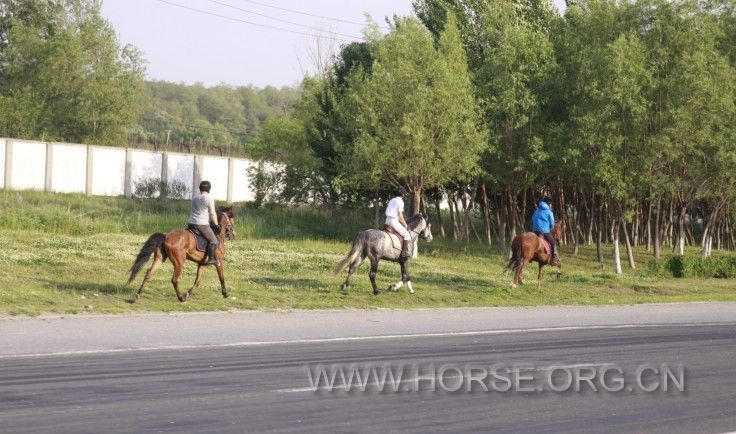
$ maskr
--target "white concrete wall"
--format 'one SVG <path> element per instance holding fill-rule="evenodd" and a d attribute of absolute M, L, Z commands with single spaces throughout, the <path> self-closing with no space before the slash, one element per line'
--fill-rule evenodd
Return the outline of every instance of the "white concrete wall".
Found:
<path fill-rule="evenodd" d="M 213 157 L 205 156 L 203 159 L 203 165 L 201 175 L 201 179 L 210 181 L 212 185 L 211 193 L 216 200 L 222 201 L 227 200 L 227 195 L 228 173 L 229 167 L 228 162 L 228 158 L 220 157 Z"/>
<path fill-rule="evenodd" d="M 148 178 L 160 177 L 162 173 L 163 154 L 154 152 L 118 148 L 58 143 L 50 144 L 31 141 L 13 140 L 11 161 L 5 162 L 6 142 L 13 139 L 0 138 L 0 188 L 20 190 L 33 189 L 67 193 L 85 193 L 90 185 L 90 194 L 114 196 L 125 194 L 126 166 L 129 162 L 130 190 L 134 190 L 135 182 Z M 220 203 L 228 199 L 228 177 L 232 176 L 232 200 L 237 202 L 255 200 L 255 192 L 251 185 L 248 168 L 257 168 L 259 163 L 245 159 L 233 159 L 233 173 L 229 174 L 229 158 L 210 156 L 197 157 L 189 154 L 167 153 L 167 165 L 166 170 L 167 182 L 180 181 L 188 187 L 187 197 L 191 197 L 195 175 L 195 161 L 201 161 L 200 178 L 208 180 L 213 184 L 212 194 Z M 4 186 L 5 166 L 12 166 L 10 183 Z M 89 160 L 92 167 L 86 167 Z M 47 185 L 47 164 L 49 169 Z M 91 155 L 87 155 L 89 148 Z M 266 165 L 271 168 L 276 166 Z"/>
<path fill-rule="evenodd" d="M 162 160 L 162 154 L 154 152 L 135 150 L 133 150 L 131 154 L 131 191 L 135 192 L 135 187 L 136 183 L 147 179 L 156 178 L 161 178 Z"/>
<path fill-rule="evenodd" d="M 96 195 L 115 196 L 124 194 L 125 169 L 126 159 L 126 150 L 123 148 L 112 148 L 92 147 L 92 194 Z"/>
<path fill-rule="evenodd" d="M 250 168 L 257 168 L 258 163 L 253 161 L 242 159 L 234 159 L 233 166 L 233 196 L 232 198 L 234 202 L 251 201 L 255 200 L 255 189 L 251 188 L 249 172 Z"/>
<path fill-rule="evenodd" d="M 172 183 L 175 179 L 185 184 L 188 188 L 188 193 L 185 197 L 191 198 L 194 172 L 194 155 L 189 155 L 175 154 L 169 153 L 167 159 L 167 183 Z"/>
<path fill-rule="evenodd" d="M 13 141 L 12 154 L 12 169 L 11 173 L 12 177 L 10 187 L 17 190 L 31 189 L 36 190 L 44 190 L 45 186 L 46 154 L 46 144 L 38 142 L 17 141 Z"/>
<path fill-rule="evenodd" d="M 51 190 L 55 192 L 70 193 L 84 193 L 86 190 L 86 183 L 87 145 L 53 144 L 51 148 L 52 167 L 51 174 Z"/>
<path fill-rule="evenodd" d="M 5 163 L 6 143 L 6 139 L 0 139 L 0 188 L 4 188 L 5 176 Z"/>

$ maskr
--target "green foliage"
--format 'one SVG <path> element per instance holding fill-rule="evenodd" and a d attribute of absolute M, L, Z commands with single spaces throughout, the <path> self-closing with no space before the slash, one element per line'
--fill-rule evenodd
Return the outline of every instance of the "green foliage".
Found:
<path fill-rule="evenodd" d="M 370 41 L 373 59 L 370 76 L 358 71 L 349 78 L 346 109 L 356 134 L 354 143 L 343 143 L 340 149 L 342 156 L 341 179 L 344 185 L 375 189 L 383 185 L 405 185 L 417 195 L 425 188 L 439 185 L 471 175 L 474 171 L 485 141 L 478 124 L 478 118 L 465 56 L 454 22 L 447 26 L 436 46 L 431 34 L 414 19 L 399 19 L 386 37 Z"/>
<path fill-rule="evenodd" d="M 140 53 L 131 46 L 120 47 L 113 29 L 101 16 L 99 0 L 65 0 L 53 1 L 29 0 L 25 1 L 11 1 L 0 8 L 0 113 L 0 135 L 8 137 L 55 140 L 107 144 L 124 144 L 129 130 L 138 117 L 144 65 Z"/>
<path fill-rule="evenodd" d="M 134 189 L 134 195 L 141 198 L 178 199 L 182 199 L 186 197 L 189 192 L 189 187 L 181 181 L 177 180 L 170 182 L 157 177 L 152 177 L 135 182 Z"/>
<path fill-rule="evenodd" d="M 679 278 L 690 277 L 723 278 L 732 278 L 736 277 L 736 258 L 729 256 L 714 256 L 705 258 L 701 257 L 691 257 L 680 255 L 676 255 L 666 261 L 666 268 L 672 276 Z"/>
<path fill-rule="evenodd" d="M 156 148 L 192 152 L 219 153 L 223 155 L 250 155 L 251 149 L 246 147 L 258 138 L 266 121 L 272 118 L 282 118 L 292 113 L 292 107 L 301 90 L 286 87 L 278 89 L 273 87 L 259 89 L 249 86 L 236 87 L 227 85 L 220 85 L 208 88 L 200 84 L 191 85 L 179 84 L 162 81 L 146 82 L 146 98 L 142 104 L 143 110 L 136 126 L 130 132 L 130 141 L 142 146 L 151 144 Z M 259 152 L 255 147 L 252 152 Z"/>

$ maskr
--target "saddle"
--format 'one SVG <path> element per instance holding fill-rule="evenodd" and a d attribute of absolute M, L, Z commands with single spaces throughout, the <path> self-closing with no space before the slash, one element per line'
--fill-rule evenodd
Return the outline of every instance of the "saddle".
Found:
<path fill-rule="evenodd" d="M 188 224 L 187 230 L 193 234 L 195 238 L 196 244 L 196 250 L 200 252 L 205 252 L 208 244 L 208 240 L 202 234 L 199 229 L 196 225 Z M 214 227 L 213 230 L 214 232 Z"/>
<path fill-rule="evenodd" d="M 382 230 L 387 233 L 392 242 L 393 249 L 402 250 L 402 243 L 403 237 L 391 226 L 386 224 Z"/>

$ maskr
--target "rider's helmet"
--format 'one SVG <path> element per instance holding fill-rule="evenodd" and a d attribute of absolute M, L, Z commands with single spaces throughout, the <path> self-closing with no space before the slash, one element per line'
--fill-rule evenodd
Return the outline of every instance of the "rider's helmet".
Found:
<path fill-rule="evenodd" d="M 552 198 L 550 196 L 546 195 L 541 200 L 549 205 L 553 204 L 552 203 Z"/>
<path fill-rule="evenodd" d="M 209 193 L 211 189 L 211 184 L 209 181 L 205 180 L 200 183 L 199 188 L 200 192 L 207 192 Z"/>
<path fill-rule="evenodd" d="M 403 197 L 407 195 L 408 193 L 406 189 L 402 186 L 399 186 L 396 190 L 396 195 L 399 196 Z"/>

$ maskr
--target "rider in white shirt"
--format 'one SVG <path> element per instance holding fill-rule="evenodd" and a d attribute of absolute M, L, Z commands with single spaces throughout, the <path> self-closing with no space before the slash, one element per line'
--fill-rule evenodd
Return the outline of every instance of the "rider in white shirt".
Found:
<path fill-rule="evenodd" d="M 399 187 L 394 198 L 389 201 L 385 213 L 386 219 L 385 224 L 391 227 L 399 234 L 403 237 L 401 257 L 407 258 L 411 256 L 410 250 L 411 242 L 411 237 L 409 232 L 406 227 L 407 225 L 404 215 L 404 204 L 403 197 L 407 195 L 405 188 Z"/>

